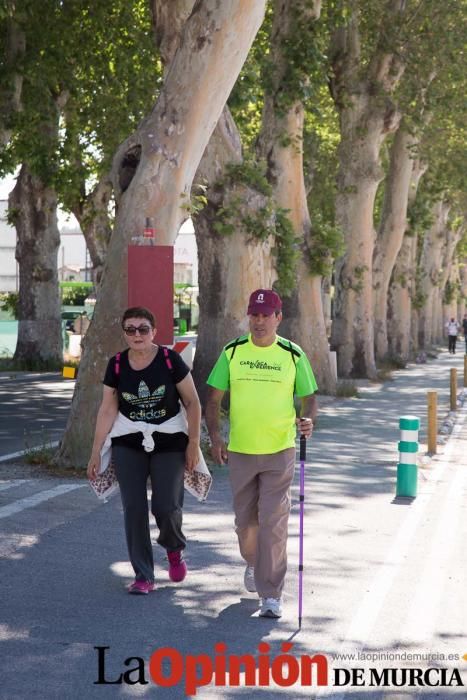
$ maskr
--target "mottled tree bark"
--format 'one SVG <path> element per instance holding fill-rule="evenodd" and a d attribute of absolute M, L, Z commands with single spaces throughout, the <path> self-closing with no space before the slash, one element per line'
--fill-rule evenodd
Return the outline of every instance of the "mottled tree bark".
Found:
<path fill-rule="evenodd" d="M 439 201 L 433 206 L 433 224 L 425 235 L 422 251 L 419 263 L 420 274 L 420 283 L 419 290 L 423 299 L 423 305 L 419 312 L 418 345 L 420 349 L 426 350 L 437 340 L 436 335 L 436 311 L 437 291 L 441 282 L 440 271 L 442 263 L 442 255 L 446 239 L 446 227 L 450 206 L 447 202 Z"/>
<path fill-rule="evenodd" d="M 402 244 L 393 269 L 388 294 L 387 321 L 389 353 L 394 357 L 399 357 L 404 363 L 409 360 L 411 350 L 415 350 L 418 346 L 418 342 L 412 342 L 412 326 L 414 317 L 412 313 L 412 297 L 415 292 L 415 272 L 417 265 L 417 236 L 412 232 L 408 232 L 404 235 Z M 412 203 L 415 199 L 420 181 L 428 166 L 417 158 L 413 165 L 409 195 L 409 202 Z M 418 333 L 415 333 L 415 338 L 418 338 Z"/>
<path fill-rule="evenodd" d="M 199 0 L 184 27 L 183 37 L 168 70 L 160 95 L 151 113 L 143 122 L 136 133 L 123 144 L 114 158 L 113 179 L 118 208 L 115 225 L 108 249 L 99 295 L 80 366 L 80 371 L 65 435 L 56 460 L 65 465 L 84 465 L 87 459 L 94 429 L 94 423 L 101 395 L 101 381 L 107 360 L 120 346 L 120 319 L 127 302 L 127 247 L 133 233 L 143 229 L 146 217 L 153 217 L 158 235 L 157 244 L 166 245 L 173 244 L 186 213 L 183 206 L 190 193 L 193 178 L 203 153 L 264 16 L 265 0 L 227 0 L 221 3 L 216 0 Z"/>
<path fill-rule="evenodd" d="M 9 209 L 15 225 L 17 234 L 16 259 L 19 265 L 18 337 L 14 360 L 32 367 L 42 364 L 53 364 L 60 366 L 63 361 L 62 354 L 62 336 L 59 287 L 57 269 L 57 256 L 60 243 L 60 237 L 57 222 L 57 197 L 54 189 L 46 186 L 38 176 L 32 175 L 27 165 L 23 165 L 14 188 L 9 197 Z"/>
<path fill-rule="evenodd" d="M 93 190 L 83 201 L 76 204 L 73 208 L 73 213 L 78 221 L 88 249 L 92 266 L 92 277 L 94 285 L 98 290 L 101 281 L 105 259 L 112 231 L 109 216 L 109 204 L 113 191 L 111 180 L 107 177 L 103 177 L 96 185 Z"/>
<path fill-rule="evenodd" d="M 153 25 L 154 39 L 160 53 L 163 65 L 166 73 L 174 56 L 176 51 L 179 47 L 181 38 L 185 24 L 192 11 L 195 4 L 195 0 L 172 0 L 168 3 L 167 0 L 150 0 L 150 6 L 152 15 Z"/>
<path fill-rule="evenodd" d="M 323 308 L 321 289 L 321 277 L 310 272 L 310 258 L 313 254 L 312 223 L 310 219 L 304 178 L 303 161 L 304 108 L 300 99 L 293 100 L 287 110 L 280 107 L 281 94 L 288 89 L 288 64 L 284 49 L 293 39 L 299 29 L 293 19 L 293 14 L 298 12 L 301 20 L 311 22 L 319 17 L 320 3 L 298 3 L 291 0 L 276 0 L 274 4 L 274 18 L 271 40 L 271 59 L 275 69 L 272 88 L 266 93 L 262 126 L 258 147 L 259 155 L 268 163 L 268 177 L 273 187 L 274 198 L 278 206 L 287 211 L 287 215 L 301 244 L 301 253 L 297 268 L 297 287 L 284 297 L 283 319 L 279 332 L 298 343 L 310 358 L 321 392 L 335 394 L 336 382 L 331 365 Z"/>
<path fill-rule="evenodd" d="M 375 352 L 377 360 L 383 360 L 387 357 L 389 348 L 388 342 L 387 321 L 388 290 L 393 269 L 402 244 L 407 222 L 407 207 L 414 161 L 414 149 L 418 142 L 417 138 L 409 133 L 402 123 L 395 135 L 391 150 L 390 164 L 386 181 L 381 220 L 375 245 L 373 265 L 374 309 L 375 339 Z"/>
<path fill-rule="evenodd" d="M 52 184 L 55 171 L 54 159 L 57 149 L 60 113 L 69 97 L 67 91 L 55 92 L 44 83 L 42 97 L 43 115 L 27 125 L 49 157 L 45 164 L 38 158 L 25 158 L 14 188 L 9 197 L 9 213 L 16 229 L 17 240 L 15 256 L 19 267 L 18 336 L 14 359 L 28 367 L 61 365 L 63 361 L 62 345 L 61 306 L 57 268 L 57 257 L 60 240 L 57 222 L 57 196 Z M 11 136 L 12 116 L 22 110 L 23 87 L 22 60 L 26 47 L 25 35 L 15 16 L 15 11 L 21 12 L 13 2 L 8 2 L 8 13 L 5 63 L 6 73 L 2 82 L 0 113 L 0 142 L 6 144 Z"/>
<path fill-rule="evenodd" d="M 445 322 L 452 317 L 458 320 L 462 319 L 462 315 L 458 315 L 458 295 L 457 290 L 460 285 L 459 264 L 458 259 L 454 259 L 452 262 L 448 283 L 456 290 L 450 299 L 443 298 L 441 319 Z M 446 286 L 445 288 L 445 294 L 446 292 Z"/>
<path fill-rule="evenodd" d="M 230 234 L 219 234 L 214 227 L 220 209 L 230 207 L 237 202 L 241 202 L 241 212 L 252 216 L 267 204 L 267 197 L 245 184 L 223 182 L 229 164 L 240 164 L 243 160 L 240 135 L 226 106 L 206 149 L 196 175 L 196 181 L 205 183 L 207 190 L 208 205 L 193 217 L 197 242 L 199 263 L 198 276 L 200 313 L 199 319 L 197 349 L 194 362 L 193 374 L 203 406 L 207 390 L 206 379 L 216 360 L 222 347 L 230 340 L 247 331 L 247 305 L 249 294 L 258 287 L 270 288 L 276 278 L 274 263 L 272 236 L 262 240 L 250 235 L 245 229 L 239 213 L 234 232 Z"/>
<path fill-rule="evenodd" d="M 457 320 L 455 294 L 452 301 L 447 305 L 443 304 L 446 291 L 446 286 L 449 280 L 454 286 L 457 278 L 456 271 L 456 261 L 455 254 L 457 245 L 464 232 L 463 227 L 458 227 L 453 229 L 448 225 L 446 230 L 444 247 L 440 273 L 440 277 L 437 298 L 435 306 L 434 333 L 435 340 L 439 342 L 443 337 L 445 333 L 445 325 L 449 318 L 454 316 Z"/>
<path fill-rule="evenodd" d="M 385 33 L 393 18 L 405 9 L 405 3 L 401 1 L 388 4 L 388 13 L 373 55 L 366 69 L 361 64 L 359 30 L 356 13 L 352 13 L 348 25 L 336 32 L 331 53 L 333 69 L 332 93 L 340 115 L 341 135 L 339 154 L 338 194 L 336 200 L 336 215 L 344 233 L 346 252 L 336 265 L 335 279 L 336 291 L 331 343 L 337 350 L 339 376 L 376 378 L 373 316 L 372 271 L 375 234 L 373 226 L 373 214 L 376 191 L 384 175 L 380 162 L 380 148 L 386 136 L 397 128 L 400 116 L 390 98 L 402 75 L 403 67 L 397 54 L 390 51 Z"/>
<path fill-rule="evenodd" d="M 5 10 L 7 16 L 6 25 L 6 35 L 4 43 L 5 51 L 3 56 L 2 77 L 0 84 L 0 146 L 6 146 L 10 140 L 12 132 L 12 125 L 15 115 L 21 110 L 21 99 L 23 83 L 23 75 L 21 69 L 21 60 L 25 52 L 25 37 L 24 32 L 20 27 L 15 16 L 16 7 L 14 2 L 7 0 Z"/>
<path fill-rule="evenodd" d="M 88 249 L 92 266 L 92 279 L 97 290 L 100 286 L 105 258 L 112 231 L 109 215 L 109 203 L 113 193 L 113 187 L 110 175 L 106 174 L 102 177 L 88 196 L 77 202 L 72 206 L 72 211 L 78 221 Z M 195 0 L 172 0 L 169 4 L 164 0 L 151 0 L 150 5 L 152 16 L 154 39 L 162 59 L 163 64 L 167 70 L 179 45 L 183 27 L 193 8 Z"/>
<path fill-rule="evenodd" d="M 227 106 L 226 106 L 207 145 L 194 179 L 193 196 L 198 193 L 200 183 L 205 188 L 208 206 L 192 216 L 197 243 L 199 263 L 198 271 L 199 307 L 198 339 L 192 374 L 203 406 L 207 391 L 206 379 L 216 360 L 223 345 L 246 330 L 246 307 L 249 290 L 261 286 L 271 286 L 275 278 L 273 272 L 272 240 L 260 241 L 246 234 L 238 221 L 234 235 L 220 235 L 214 228 L 217 212 L 235 198 L 241 201 L 243 210 L 252 215 L 265 205 L 265 197 L 251 188 L 237 184 L 230 186 L 223 181 L 229 165 L 243 163 L 241 138 Z M 169 5 L 158 0 L 153 1 L 153 15 L 156 28 L 156 39 L 165 67 L 169 66 L 179 45 L 182 28 L 194 0 L 181 0 Z"/>
<path fill-rule="evenodd" d="M 467 298 L 467 260 L 462 260 L 458 267 L 459 281 L 459 294 L 457 298 L 457 311 L 456 315 L 459 320 L 463 319 L 464 314 L 467 310 L 467 306 L 466 302 Z"/>

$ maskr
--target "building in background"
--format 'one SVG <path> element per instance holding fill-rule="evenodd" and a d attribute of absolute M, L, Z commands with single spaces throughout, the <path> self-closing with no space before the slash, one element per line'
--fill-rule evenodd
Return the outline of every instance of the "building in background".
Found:
<path fill-rule="evenodd" d="M 188 219 L 181 227 L 174 245 L 174 284 L 185 284 L 197 287 L 198 283 L 198 264 L 196 240 L 191 219 Z"/>
<path fill-rule="evenodd" d="M 4 200 L 0 200 L 0 293 L 5 292 L 18 292 L 18 266 L 15 258 L 16 236 L 16 230 L 8 224 L 6 217 L 7 216 L 8 202 Z"/>
<path fill-rule="evenodd" d="M 59 225 L 61 242 L 58 254 L 58 277 L 60 281 L 92 281 L 90 256 L 83 236 L 75 217 L 65 217 L 62 213 L 59 217 Z M 15 229 L 7 223 L 6 216 L 8 205 L 8 200 L 0 200 L 0 293 L 18 291 L 19 273 L 15 257 L 16 235 Z M 174 282 L 186 284 L 196 287 L 198 282 L 198 266 L 196 241 L 191 220 L 187 220 L 181 228 L 174 247 Z"/>
<path fill-rule="evenodd" d="M 62 217 L 59 223 L 61 241 L 57 259 L 58 271 L 58 277 L 60 281 L 91 281 L 91 267 L 89 255 L 83 236 L 76 220 L 66 219 Z M 8 224 L 7 219 L 8 200 L 0 200 L 0 293 L 11 292 L 17 292 L 19 283 L 19 272 L 17 263 L 15 258 L 16 234 L 15 228 Z"/>
<path fill-rule="evenodd" d="M 59 221 L 60 236 L 61 242 L 58 254 L 58 277 L 60 281 L 80 281 L 85 282 L 92 281 L 92 267 L 90 258 L 83 234 L 77 222 L 74 217 L 62 222 Z"/>
<path fill-rule="evenodd" d="M 174 246 L 174 282 L 177 286 L 174 299 L 174 323 L 179 332 L 190 330 L 197 325 L 198 313 L 198 263 L 196 241 L 191 220 L 187 220 L 182 226 Z M 75 218 L 59 211 L 58 221 L 60 233 L 60 245 L 57 258 L 58 276 L 59 281 L 92 281 L 91 261 L 84 237 Z M 8 189 L 4 183 L 0 182 L 0 294 L 19 292 L 19 269 L 15 258 L 16 238 L 16 229 L 7 223 L 8 200 L 7 195 Z M 16 346 L 18 322 L 13 319 L 10 312 L 0 309 L 0 357 L 12 357 Z M 62 314 L 63 319 L 75 317 L 68 309 L 69 316 Z"/>

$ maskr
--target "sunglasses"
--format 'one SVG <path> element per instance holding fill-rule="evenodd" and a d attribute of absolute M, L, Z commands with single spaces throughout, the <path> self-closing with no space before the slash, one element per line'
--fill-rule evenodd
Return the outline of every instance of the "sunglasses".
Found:
<path fill-rule="evenodd" d="M 124 327 L 123 329 L 125 334 L 129 336 L 135 336 L 137 331 L 141 336 L 150 334 L 151 328 L 151 327 L 147 325 L 142 325 L 138 327 L 132 326 Z"/>

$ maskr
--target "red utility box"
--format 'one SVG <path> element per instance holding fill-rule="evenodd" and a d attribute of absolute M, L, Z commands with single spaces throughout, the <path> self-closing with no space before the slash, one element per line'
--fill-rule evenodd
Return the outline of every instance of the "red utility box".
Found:
<path fill-rule="evenodd" d="M 147 246 L 129 245 L 128 250 L 128 306 L 143 306 L 149 309 L 156 317 L 157 332 L 156 341 L 165 345 L 173 345 L 173 328 L 174 278 L 173 246 Z"/>

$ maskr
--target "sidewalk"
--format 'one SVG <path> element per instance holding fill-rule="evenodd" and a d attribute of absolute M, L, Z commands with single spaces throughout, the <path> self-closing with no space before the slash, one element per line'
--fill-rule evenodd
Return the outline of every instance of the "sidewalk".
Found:
<path fill-rule="evenodd" d="M 453 356 L 443 351 L 437 358 L 421 365 L 411 364 L 405 369 L 392 372 L 392 379 L 381 384 L 366 381 L 358 382 L 358 398 L 331 401 L 325 396 L 318 420 L 318 429 L 310 451 L 317 451 L 319 466 L 345 464 L 345 474 L 350 475 L 353 464 L 358 463 L 364 470 L 359 477 L 366 476 L 365 483 L 346 484 L 353 493 L 364 494 L 368 489 L 384 493 L 395 476 L 394 468 L 398 461 L 399 417 L 406 415 L 416 416 L 420 419 L 419 442 L 419 463 L 422 467 L 431 461 L 427 456 L 427 391 L 436 391 L 438 395 L 438 431 L 450 410 L 450 368 L 457 368 L 458 394 L 463 390 L 463 354 Z M 442 455 L 446 436 L 438 435 L 438 455 Z"/>
<path fill-rule="evenodd" d="M 367 650 L 396 652 L 400 650 L 463 654 L 466 650 L 467 603 L 464 588 L 467 566 L 465 547 L 467 517 L 465 496 L 467 439 L 466 407 L 459 411 L 457 425 L 448 441 L 432 459 L 420 459 L 418 495 L 414 502 L 402 504 L 395 501 L 400 416 L 409 414 L 420 417 L 420 456 L 426 451 L 427 419 L 426 391 L 438 391 L 438 426 L 449 410 L 449 379 L 451 367 L 457 367 L 459 390 L 463 383 L 463 353 L 453 356 L 444 351 L 434 360 L 393 373 L 393 379 L 381 386 L 368 384 L 359 391 L 361 397 L 324 406 L 308 456 L 307 521 L 308 585 L 307 589 L 309 643 L 331 655 Z M 373 689 L 372 697 L 402 698 L 395 688 L 384 692 Z M 360 699 L 362 690 L 347 688 L 347 694 Z M 410 697 L 425 696 L 421 689 L 409 692 Z M 341 698 L 341 692 L 328 693 L 329 697 Z M 438 697 L 450 696 L 446 688 Z M 384 662 L 371 664 L 382 667 Z"/>

